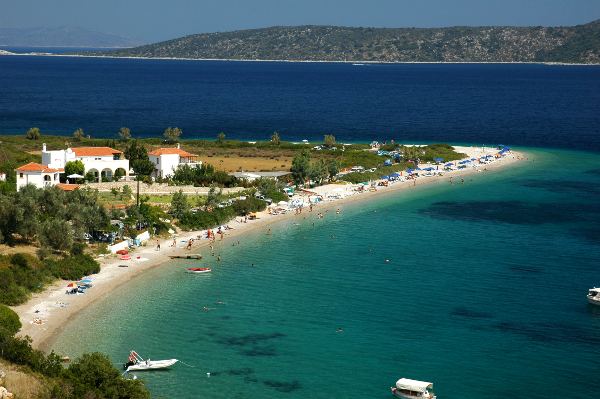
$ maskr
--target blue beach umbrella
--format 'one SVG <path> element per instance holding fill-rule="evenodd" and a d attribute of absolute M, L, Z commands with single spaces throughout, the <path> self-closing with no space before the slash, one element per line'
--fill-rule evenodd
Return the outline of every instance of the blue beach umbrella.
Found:
<path fill-rule="evenodd" d="M 444 161 L 444 158 L 438 158 L 440 157 L 436 158 L 433 160 L 437 163 L 440 163 Z"/>

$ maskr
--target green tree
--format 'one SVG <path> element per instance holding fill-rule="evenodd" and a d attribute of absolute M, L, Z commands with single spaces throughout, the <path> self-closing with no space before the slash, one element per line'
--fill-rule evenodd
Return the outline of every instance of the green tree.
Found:
<path fill-rule="evenodd" d="M 182 131 L 180 128 L 176 127 L 170 127 L 166 128 L 163 134 L 163 135 L 168 143 L 175 143 L 179 141 L 181 134 L 182 136 Z"/>
<path fill-rule="evenodd" d="M 121 198 L 126 201 L 130 201 L 133 194 L 132 190 L 129 185 L 124 185 L 122 188 L 122 196 Z"/>
<path fill-rule="evenodd" d="M 43 247 L 52 248 L 53 250 L 63 252 L 69 250 L 73 244 L 73 230 L 71 226 L 67 221 L 58 219 L 49 219 L 41 225 L 41 229 L 39 232 L 38 237 L 40 242 Z"/>
<path fill-rule="evenodd" d="M 223 197 L 222 193 L 222 189 L 218 190 L 217 191 L 217 187 L 215 184 L 211 184 L 211 186 L 208 193 L 206 201 L 206 207 L 214 208 L 215 207 L 222 201 Z"/>
<path fill-rule="evenodd" d="M 340 169 L 340 164 L 338 160 L 334 159 L 331 159 L 327 164 L 327 169 L 329 177 L 329 179 L 332 179 L 339 173 Z"/>
<path fill-rule="evenodd" d="M 297 185 L 301 185 L 305 183 L 310 171 L 310 152 L 304 148 L 300 153 L 296 154 L 292 161 L 292 165 L 290 170 L 292 174 L 292 178 Z"/>
<path fill-rule="evenodd" d="M 116 199 L 119 195 L 120 193 L 119 189 L 113 187 L 112 189 L 111 187 L 111 193 L 115 198 Z"/>
<path fill-rule="evenodd" d="M 26 133 L 26 138 L 30 140 L 36 140 L 40 139 L 41 135 L 40 129 L 36 127 L 32 127 L 34 128 L 30 128 Z"/>
<path fill-rule="evenodd" d="M 325 135 L 324 137 L 324 141 L 323 145 L 328 148 L 332 148 L 336 144 L 336 140 L 334 135 Z"/>
<path fill-rule="evenodd" d="M 217 136 L 217 143 L 222 144 L 224 143 L 226 136 L 224 132 L 220 132 Z"/>
<path fill-rule="evenodd" d="M 186 213 L 189 211 L 190 207 L 185 194 L 183 194 L 182 190 L 177 191 L 179 192 L 174 193 L 171 202 L 170 213 L 175 217 L 179 219 Z"/>
<path fill-rule="evenodd" d="M 268 198 L 270 198 L 275 202 L 283 201 L 288 199 L 287 194 L 283 190 L 283 185 L 280 181 L 270 178 L 262 177 L 257 179 L 255 183 L 258 190 L 261 194 Z"/>
<path fill-rule="evenodd" d="M 129 159 L 131 167 L 135 172 L 138 177 L 143 176 L 147 176 L 151 175 L 155 168 L 155 166 L 149 159 L 147 151 L 145 147 L 136 140 L 134 140 L 129 143 L 124 152 L 126 158 Z"/>
<path fill-rule="evenodd" d="M 131 132 L 129 128 L 125 127 L 121 127 L 119 130 L 118 135 L 120 140 L 124 142 L 126 142 L 130 140 L 131 138 Z"/>
<path fill-rule="evenodd" d="M 281 142 L 280 136 L 278 132 L 276 130 L 271 136 L 271 143 L 277 146 L 279 146 Z"/>
<path fill-rule="evenodd" d="M 73 174 L 77 174 L 83 176 L 85 171 L 85 167 L 82 161 L 80 160 L 76 160 L 74 161 L 70 161 L 65 164 L 65 174 L 68 176 Z"/>
<path fill-rule="evenodd" d="M 79 128 L 73 132 L 73 137 L 75 141 L 81 141 L 85 136 L 83 129 Z"/>
<path fill-rule="evenodd" d="M 319 159 L 311 164 L 309 170 L 309 176 L 312 181 L 317 184 L 321 184 L 326 177 L 327 179 L 328 173 L 327 165 L 323 159 Z"/>
<path fill-rule="evenodd" d="M 7 333 L 11 335 L 16 334 L 20 330 L 22 326 L 18 316 L 13 310 L 8 307 L 4 305 L 0 304 L 0 334 L 2 334 L 2 329 Z"/>
<path fill-rule="evenodd" d="M 65 377 L 72 386 L 71 398 L 96 398 L 149 399 L 150 395 L 141 381 L 124 378 L 118 370 L 114 368 L 110 360 L 107 356 L 100 353 L 93 353 L 89 354 L 85 354 L 72 363 L 64 373 Z"/>

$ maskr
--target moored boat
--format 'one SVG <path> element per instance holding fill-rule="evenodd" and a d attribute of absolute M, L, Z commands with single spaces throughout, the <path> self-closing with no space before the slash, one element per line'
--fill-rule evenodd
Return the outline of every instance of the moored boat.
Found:
<path fill-rule="evenodd" d="M 134 371 L 140 371 L 157 370 L 164 369 L 168 368 L 178 362 L 178 359 L 158 360 L 143 359 L 136 351 L 131 351 L 127 363 L 123 366 L 127 372 Z"/>
<path fill-rule="evenodd" d="M 390 388 L 393 395 L 398 398 L 407 399 L 413 399 L 417 398 L 422 399 L 436 399 L 436 396 L 428 390 L 433 389 L 433 383 L 404 378 L 400 378 L 396 383 L 396 386 Z"/>
<path fill-rule="evenodd" d="M 595 287 L 591 289 L 590 288 L 587 297 L 589 303 L 598 306 L 600 306 L 600 288 Z"/>
<path fill-rule="evenodd" d="M 189 255 L 170 255 L 169 257 L 172 259 L 185 259 L 200 260 L 202 259 L 202 255 L 198 254 L 191 254 Z"/>
<path fill-rule="evenodd" d="M 198 267 L 191 267 L 193 268 L 188 268 L 185 270 L 189 273 L 197 273 L 195 274 L 203 273 L 207 273 L 211 272 L 211 268 L 205 267 L 196 268 Z"/>

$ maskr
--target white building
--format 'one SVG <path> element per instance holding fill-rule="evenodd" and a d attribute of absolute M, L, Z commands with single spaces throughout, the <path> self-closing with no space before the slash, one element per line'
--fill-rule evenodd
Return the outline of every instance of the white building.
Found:
<path fill-rule="evenodd" d="M 37 163 L 31 162 L 16 169 L 17 191 L 29 184 L 31 184 L 39 188 L 43 188 L 57 185 L 59 182 L 59 174 L 65 171 L 64 169 L 51 167 Z"/>
<path fill-rule="evenodd" d="M 176 148 L 160 148 L 149 153 L 149 160 L 155 165 L 155 169 L 153 173 L 154 177 L 166 178 L 172 176 L 177 168 L 181 165 L 187 165 L 194 167 L 202 164 L 202 162 L 198 160 L 198 155 L 192 154 L 181 149 L 178 143 Z"/>
<path fill-rule="evenodd" d="M 117 172 L 126 178 L 129 176 L 129 160 L 123 158 L 123 152 L 109 147 L 78 147 L 52 151 L 47 150 L 46 144 L 43 144 L 42 153 L 42 164 L 46 165 L 51 168 L 64 168 L 67 162 L 79 160 L 84 164 L 84 174 L 91 172 L 99 182 L 104 178 L 112 179 Z"/>

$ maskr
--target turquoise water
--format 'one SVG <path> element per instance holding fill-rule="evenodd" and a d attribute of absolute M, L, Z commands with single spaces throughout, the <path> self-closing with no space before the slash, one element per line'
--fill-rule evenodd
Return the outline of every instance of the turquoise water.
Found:
<path fill-rule="evenodd" d="M 593 398 L 600 390 L 600 311 L 585 303 L 587 288 L 600 285 L 600 155 L 580 152 L 532 150 L 529 161 L 507 171 L 474 174 L 463 184 L 443 184 L 382 196 L 373 201 L 344 205 L 340 215 L 328 211 L 324 220 L 300 218 L 274 226 L 272 236 L 262 232 L 241 239 L 239 247 L 227 242 L 218 250 L 223 260 L 218 264 L 209 258 L 213 274 L 192 276 L 183 272 L 185 263 L 174 262 L 145 273 L 120 291 L 75 317 L 53 347 L 71 356 L 86 351 L 103 351 L 116 362 L 124 361 L 130 348 L 154 359 L 175 357 L 184 361 L 169 371 L 141 374 L 156 398 L 390 398 L 389 388 L 400 376 L 432 381 L 440 398 L 548 398 L 586 394 Z"/>

